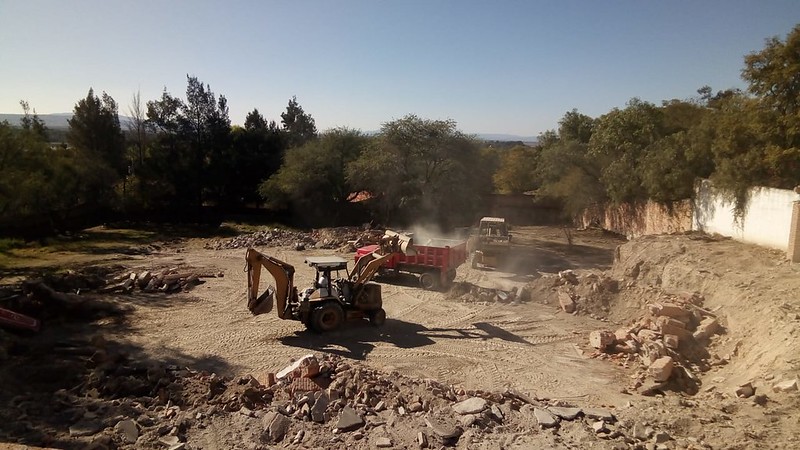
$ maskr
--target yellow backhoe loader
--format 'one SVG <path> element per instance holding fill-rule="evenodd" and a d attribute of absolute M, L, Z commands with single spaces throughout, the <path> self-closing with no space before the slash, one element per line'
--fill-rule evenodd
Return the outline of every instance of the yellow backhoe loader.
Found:
<path fill-rule="evenodd" d="M 294 284 L 294 266 L 249 248 L 246 253 L 246 265 L 248 284 L 248 308 L 253 315 L 269 313 L 276 303 L 278 318 L 299 321 L 312 331 L 325 332 L 339 328 L 346 320 L 367 318 L 375 327 L 385 323 L 386 313 L 382 307 L 381 286 L 370 281 L 384 262 L 395 253 L 409 254 L 413 252 L 412 238 L 387 230 L 378 247 L 370 254 L 360 258 L 351 272 L 347 271 L 347 259 L 334 256 L 307 257 L 305 263 L 316 270 L 314 285 L 300 292 Z M 259 286 L 262 266 L 274 277 L 276 285 L 259 294 Z M 345 276 L 339 277 L 343 271 Z"/>

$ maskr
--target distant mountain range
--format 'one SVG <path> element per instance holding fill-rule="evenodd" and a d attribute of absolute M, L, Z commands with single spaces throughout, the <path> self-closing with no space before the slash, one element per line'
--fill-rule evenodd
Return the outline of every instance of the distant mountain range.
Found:
<path fill-rule="evenodd" d="M 47 127 L 52 128 L 68 128 L 68 120 L 72 117 L 73 113 L 54 113 L 52 114 L 38 114 L 39 118 L 44 122 Z M 7 121 L 13 125 L 19 125 L 21 119 L 25 116 L 22 114 L 10 114 L 0 113 L 0 122 Z"/>
<path fill-rule="evenodd" d="M 522 142 L 529 144 L 533 144 L 537 142 L 537 136 L 524 136 L 509 134 L 487 133 L 475 133 L 475 136 L 485 141 Z M 40 114 L 38 118 L 42 119 L 47 127 L 55 129 L 68 127 L 68 120 L 72 117 L 73 113 L 55 113 L 51 114 Z M 10 114 L 0 113 L 0 122 L 7 121 L 13 125 L 18 125 L 24 114 Z M 126 116 L 120 116 L 120 121 L 123 127 L 130 118 Z M 375 132 L 366 132 L 366 134 L 375 134 Z"/>

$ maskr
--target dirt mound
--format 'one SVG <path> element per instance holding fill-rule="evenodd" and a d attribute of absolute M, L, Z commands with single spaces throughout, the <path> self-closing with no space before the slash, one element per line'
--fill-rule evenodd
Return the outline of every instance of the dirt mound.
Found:
<path fill-rule="evenodd" d="M 266 247 L 292 246 L 299 250 L 306 248 L 333 249 L 345 249 L 342 251 L 354 251 L 357 247 L 377 242 L 383 234 L 382 230 L 370 230 L 363 227 L 337 227 L 331 228 L 316 229 L 309 232 L 288 230 L 276 228 L 249 233 L 226 239 L 214 239 L 207 242 L 205 248 L 214 250 L 248 248 L 261 246 Z"/>

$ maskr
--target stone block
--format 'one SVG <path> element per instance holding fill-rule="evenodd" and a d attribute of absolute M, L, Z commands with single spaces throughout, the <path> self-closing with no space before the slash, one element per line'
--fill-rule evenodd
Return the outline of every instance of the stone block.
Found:
<path fill-rule="evenodd" d="M 674 363 L 671 357 L 665 356 L 655 360 L 648 368 L 648 372 L 655 381 L 660 382 L 667 381 L 671 375 L 674 367 Z"/>
<path fill-rule="evenodd" d="M 798 390 L 798 379 L 792 379 L 776 383 L 773 387 L 773 391 L 777 393 L 778 392 L 789 392 Z"/>
<path fill-rule="evenodd" d="M 576 304 L 572 296 L 568 292 L 562 291 L 558 291 L 558 297 L 559 303 L 563 311 L 567 313 L 573 313 L 576 309 Z"/>
<path fill-rule="evenodd" d="M 679 346 L 680 341 L 678 336 L 673 334 L 665 334 L 663 337 L 663 341 L 665 346 L 670 349 L 677 349 Z"/>
<path fill-rule="evenodd" d="M 710 338 L 713 334 L 717 333 L 721 328 L 716 318 L 708 317 L 703 319 L 697 327 L 692 336 L 696 339 L 701 340 Z"/>
<path fill-rule="evenodd" d="M 589 342 L 592 347 L 602 350 L 606 350 L 610 346 L 614 344 L 615 340 L 615 335 L 611 331 L 605 330 L 598 330 L 590 333 L 589 338 Z"/>

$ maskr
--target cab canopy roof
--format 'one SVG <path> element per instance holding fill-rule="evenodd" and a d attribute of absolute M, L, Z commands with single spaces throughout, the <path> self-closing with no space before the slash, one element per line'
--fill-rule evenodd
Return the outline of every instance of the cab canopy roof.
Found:
<path fill-rule="evenodd" d="M 348 260 L 337 256 L 310 256 L 305 259 L 305 263 L 314 268 L 324 270 L 324 269 L 337 270 L 346 270 L 347 266 Z"/>
<path fill-rule="evenodd" d="M 483 217 L 481 220 L 481 222 L 494 222 L 501 223 L 505 222 L 505 219 L 504 218 L 496 217 Z"/>

